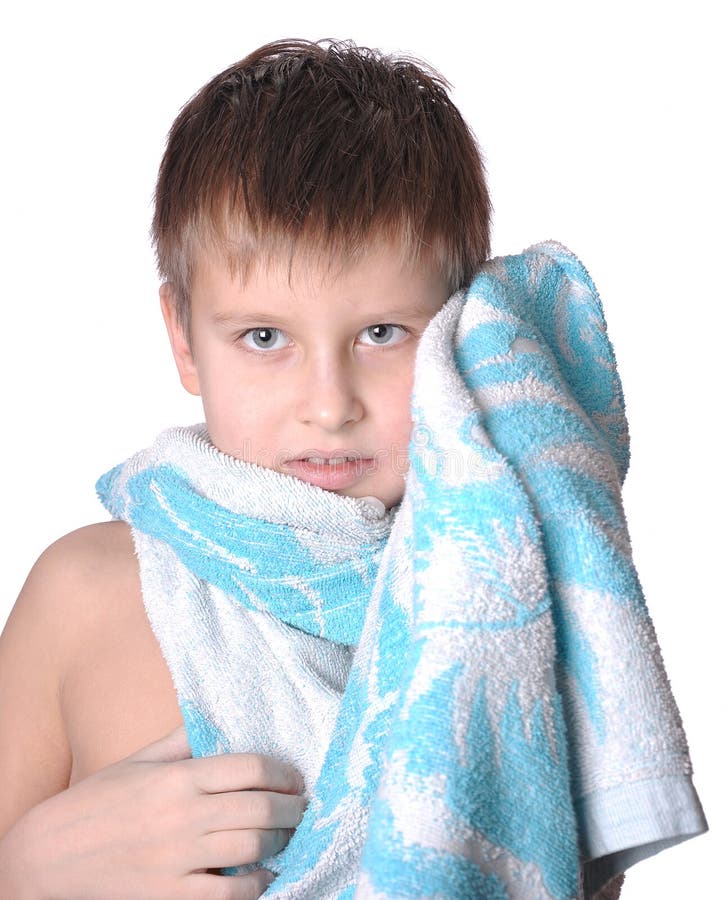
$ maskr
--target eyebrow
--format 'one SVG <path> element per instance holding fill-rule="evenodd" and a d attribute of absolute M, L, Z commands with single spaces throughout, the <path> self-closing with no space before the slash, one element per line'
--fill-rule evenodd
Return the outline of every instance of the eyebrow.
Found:
<path fill-rule="evenodd" d="M 285 323 L 287 319 L 283 316 L 271 316 L 270 314 L 250 312 L 252 313 L 221 312 L 213 314 L 212 319 L 215 323 L 223 325 L 234 324 L 238 324 L 246 322 L 253 322 L 263 324 Z"/>
<path fill-rule="evenodd" d="M 212 319 L 216 324 L 225 325 L 249 323 L 273 325 L 279 324 L 286 325 L 288 320 L 284 315 L 277 316 L 262 312 L 249 312 L 221 311 L 213 314 Z M 389 309 L 376 312 L 366 318 L 370 321 L 380 323 L 386 323 L 418 319 L 422 317 L 434 315 L 434 311 L 423 304 L 417 304 L 401 309 Z"/>

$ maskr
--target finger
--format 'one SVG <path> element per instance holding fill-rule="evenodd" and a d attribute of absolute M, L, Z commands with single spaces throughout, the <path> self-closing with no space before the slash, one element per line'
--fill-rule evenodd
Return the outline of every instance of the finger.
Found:
<path fill-rule="evenodd" d="M 203 792 L 211 794 L 245 790 L 273 791 L 286 794 L 298 794 L 304 792 L 305 786 L 302 777 L 292 766 L 270 757 L 257 754 L 229 753 L 216 756 L 192 760 L 190 765 L 194 767 L 194 784 Z"/>
<path fill-rule="evenodd" d="M 193 874 L 186 879 L 184 900 L 255 900 L 262 895 L 273 880 L 275 875 L 267 869 L 259 869 L 253 872 L 240 876 L 223 876 L 204 874 Z"/>
<path fill-rule="evenodd" d="M 212 794 L 200 799 L 198 806 L 201 826 L 209 833 L 248 828 L 268 829 L 281 828 L 296 828 L 302 819 L 307 803 L 306 799 L 299 795 L 280 794 L 276 792 L 247 790 L 242 791 Z"/>
<path fill-rule="evenodd" d="M 281 851 L 289 841 L 292 833 L 288 828 L 276 828 L 272 829 L 247 829 L 214 833 L 206 836 L 200 848 L 198 868 L 219 868 L 256 863 Z"/>
<path fill-rule="evenodd" d="M 148 762 L 168 762 L 190 758 L 191 754 L 184 723 L 160 739 L 142 748 L 127 758 L 131 761 Z"/>

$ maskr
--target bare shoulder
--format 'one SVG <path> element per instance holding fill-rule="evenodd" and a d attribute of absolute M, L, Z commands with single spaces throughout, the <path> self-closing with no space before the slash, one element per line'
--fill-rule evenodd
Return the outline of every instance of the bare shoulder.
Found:
<path fill-rule="evenodd" d="M 92 585 L 97 579 L 124 574 L 133 575 L 135 566 L 134 546 L 129 525 L 120 521 L 106 521 L 85 526 L 65 535 L 48 547 L 41 556 L 31 572 L 32 576 L 36 567 L 46 569 L 49 575 L 61 578 L 65 584 L 69 578 L 77 584 Z"/>
<path fill-rule="evenodd" d="M 86 526 L 65 535 L 46 549 L 31 571 L 24 589 L 30 588 L 33 599 L 44 606 L 50 615 L 54 610 L 65 617 L 69 614 L 94 617 L 107 614 L 109 604 L 99 603 L 101 597 L 112 597 L 128 601 L 131 589 L 138 591 L 138 570 L 131 531 L 126 523 L 119 521 L 107 521 Z M 73 635 L 68 632 L 67 637 L 72 640 Z"/>
<path fill-rule="evenodd" d="M 3 645 L 10 653 L 18 642 L 23 645 L 24 653 L 45 660 L 44 675 L 61 679 L 67 675 L 67 666 L 89 638 L 89 629 L 106 617 L 119 612 L 118 604 L 127 605 L 139 594 L 137 569 L 131 532 L 125 522 L 111 521 L 89 525 L 67 534 L 49 546 L 40 556 L 32 568 L 10 615 L 2 637 Z"/>
<path fill-rule="evenodd" d="M 145 615 L 132 536 L 127 524 L 115 521 L 92 524 L 65 535 L 45 550 L 32 568 L 0 637 L 0 834 L 27 809 L 68 786 L 71 782 L 123 757 L 164 734 L 181 721 L 169 675 Z"/>

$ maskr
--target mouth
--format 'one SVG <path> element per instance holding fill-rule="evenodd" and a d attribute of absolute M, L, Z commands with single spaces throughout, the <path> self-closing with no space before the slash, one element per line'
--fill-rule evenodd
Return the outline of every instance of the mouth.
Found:
<path fill-rule="evenodd" d="M 314 454 L 301 458 L 290 460 L 286 465 L 290 472 L 298 478 L 321 488 L 331 490 L 345 489 L 352 486 L 365 475 L 370 474 L 374 469 L 376 460 L 358 455 L 340 453 L 322 455 Z"/>

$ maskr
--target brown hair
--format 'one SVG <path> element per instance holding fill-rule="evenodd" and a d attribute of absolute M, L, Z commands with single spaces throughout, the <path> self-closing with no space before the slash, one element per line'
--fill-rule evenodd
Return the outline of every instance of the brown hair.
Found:
<path fill-rule="evenodd" d="M 290 266 L 299 241 L 308 252 L 327 253 L 331 258 L 356 258 L 376 236 L 398 241 L 407 260 L 432 260 L 447 275 L 452 291 L 469 282 L 490 253 L 490 203 L 477 142 L 445 91 L 449 84 L 427 65 L 409 58 L 389 56 L 348 42 L 291 40 L 267 44 L 213 78 L 182 109 L 171 128 L 158 176 L 152 232 L 161 276 L 175 288 L 179 321 L 189 325 L 189 295 L 196 252 L 215 248 L 243 274 L 252 259 L 275 259 L 287 252 Z"/>

